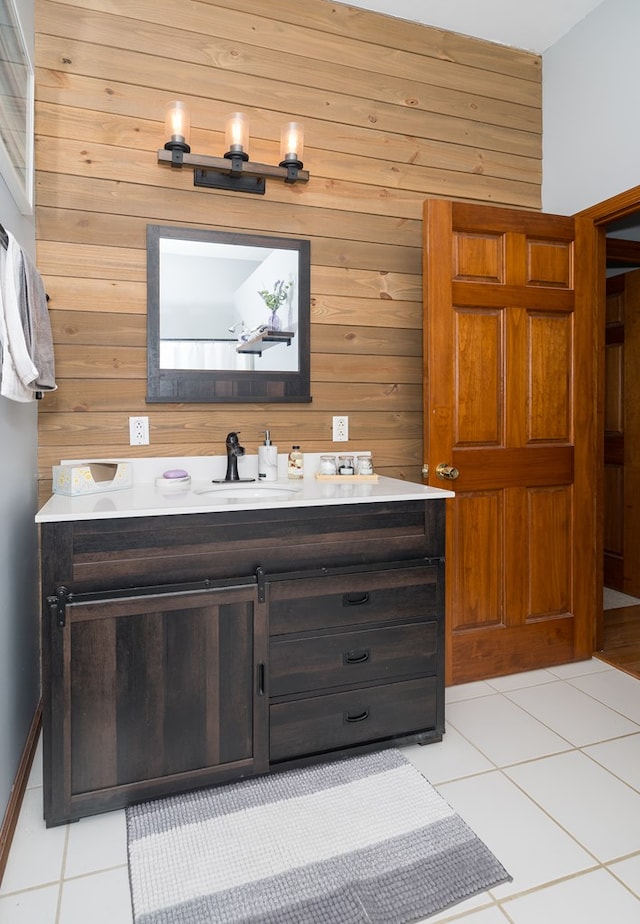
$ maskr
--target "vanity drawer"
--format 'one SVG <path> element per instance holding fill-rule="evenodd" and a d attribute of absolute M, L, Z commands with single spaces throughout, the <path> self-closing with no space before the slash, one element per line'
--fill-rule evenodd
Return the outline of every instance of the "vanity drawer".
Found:
<path fill-rule="evenodd" d="M 329 574 L 318 577 L 269 582 L 270 632 L 272 636 L 298 632 L 362 625 L 369 623 L 397 621 L 412 617 L 435 618 L 442 607 L 441 592 L 443 565 L 411 562 L 402 567 L 385 568 L 369 571 Z"/>
<path fill-rule="evenodd" d="M 270 709 L 270 762 L 275 762 L 397 736 L 400 728 L 404 735 L 435 729 L 437 713 L 437 679 L 433 677 L 377 686 L 272 705 Z"/>
<path fill-rule="evenodd" d="M 271 640 L 269 667 L 270 696 L 274 697 L 295 693 L 412 675 L 435 673 L 437 665 L 437 624 L 433 621 L 420 623 L 415 623 L 297 638 L 279 637 Z"/>

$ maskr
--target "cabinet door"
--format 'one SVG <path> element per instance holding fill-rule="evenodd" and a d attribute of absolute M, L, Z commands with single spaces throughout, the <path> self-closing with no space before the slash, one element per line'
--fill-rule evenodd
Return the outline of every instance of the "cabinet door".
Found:
<path fill-rule="evenodd" d="M 54 673 L 51 738 L 45 759 L 51 755 L 52 783 L 45 795 L 45 816 L 49 825 L 143 799 L 265 770 L 267 766 L 267 708 L 262 681 L 266 648 L 263 608 L 255 602 L 255 585 L 195 592 L 142 595 L 67 604 L 65 627 L 52 626 L 51 633 L 59 633 Z"/>

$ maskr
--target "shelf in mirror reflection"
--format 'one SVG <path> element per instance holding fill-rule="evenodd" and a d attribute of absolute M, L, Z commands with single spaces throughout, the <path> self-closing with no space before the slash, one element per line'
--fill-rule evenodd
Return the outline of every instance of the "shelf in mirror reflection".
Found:
<path fill-rule="evenodd" d="M 266 330 L 248 340 L 237 345 L 236 352 L 241 353 L 257 354 L 261 356 L 263 351 L 280 344 L 285 344 L 289 347 L 295 334 L 291 331 L 282 331 Z"/>

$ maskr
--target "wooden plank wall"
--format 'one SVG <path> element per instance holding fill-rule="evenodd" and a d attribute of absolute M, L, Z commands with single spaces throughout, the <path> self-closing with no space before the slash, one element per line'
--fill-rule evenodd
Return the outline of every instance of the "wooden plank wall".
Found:
<path fill-rule="evenodd" d="M 49 294 L 59 388 L 39 405 L 39 473 L 42 498 L 50 492 L 51 465 L 66 457 L 193 455 L 220 453 L 227 430 L 238 429 L 249 451 L 255 451 L 266 426 L 282 450 L 297 442 L 307 451 L 371 447 L 379 472 L 419 482 L 422 459 L 422 203 L 426 197 L 439 196 L 536 209 L 540 207 L 541 157 L 541 61 L 537 56 L 322 0 L 236 0 L 229 6 L 217 0 L 36 0 L 36 160 L 37 260 Z M 146 226 L 148 222 L 309 238 L 312 258 L 311 405 L 146 405 Z M 278 163 L 280 123 L 296 118 L 306 125 L 305 165 L 312 177 L 305 187 L 269 181 L 265 197 L 193 188 L 191 173 L 158 166 L 155 152 L 164 144 L 164 108 L 170 99 L 183 99 L 191 110 L 193 152 L 223 154 L 225 114 L 240 109 L 251 118 L 251 160 Z M 128 416 L 144 414 L 150 417 L 151 446 L 129 447 Z M 349 414 L 350 443 L 331 444 L 332 414 Z"/>

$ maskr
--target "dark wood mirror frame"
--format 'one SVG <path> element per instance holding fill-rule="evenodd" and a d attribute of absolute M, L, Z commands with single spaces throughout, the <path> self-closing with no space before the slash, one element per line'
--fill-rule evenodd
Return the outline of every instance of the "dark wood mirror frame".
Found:
<path fill-rule="evenodd" d="M 306 240 L 188 228 L 147 225 L 147 391 L 146 402 L 151 403 L 295 403 L 310 402 L 310 242 Z M 298 253 L 298 276 L 297 280 L 298 300 L 298 371 L 241 371 L 222 369 L 176 369 L 160 367 L 160 240 L 166 238 L 185 241 L 220 243 L 224 244 L 294 251 Z"/>

